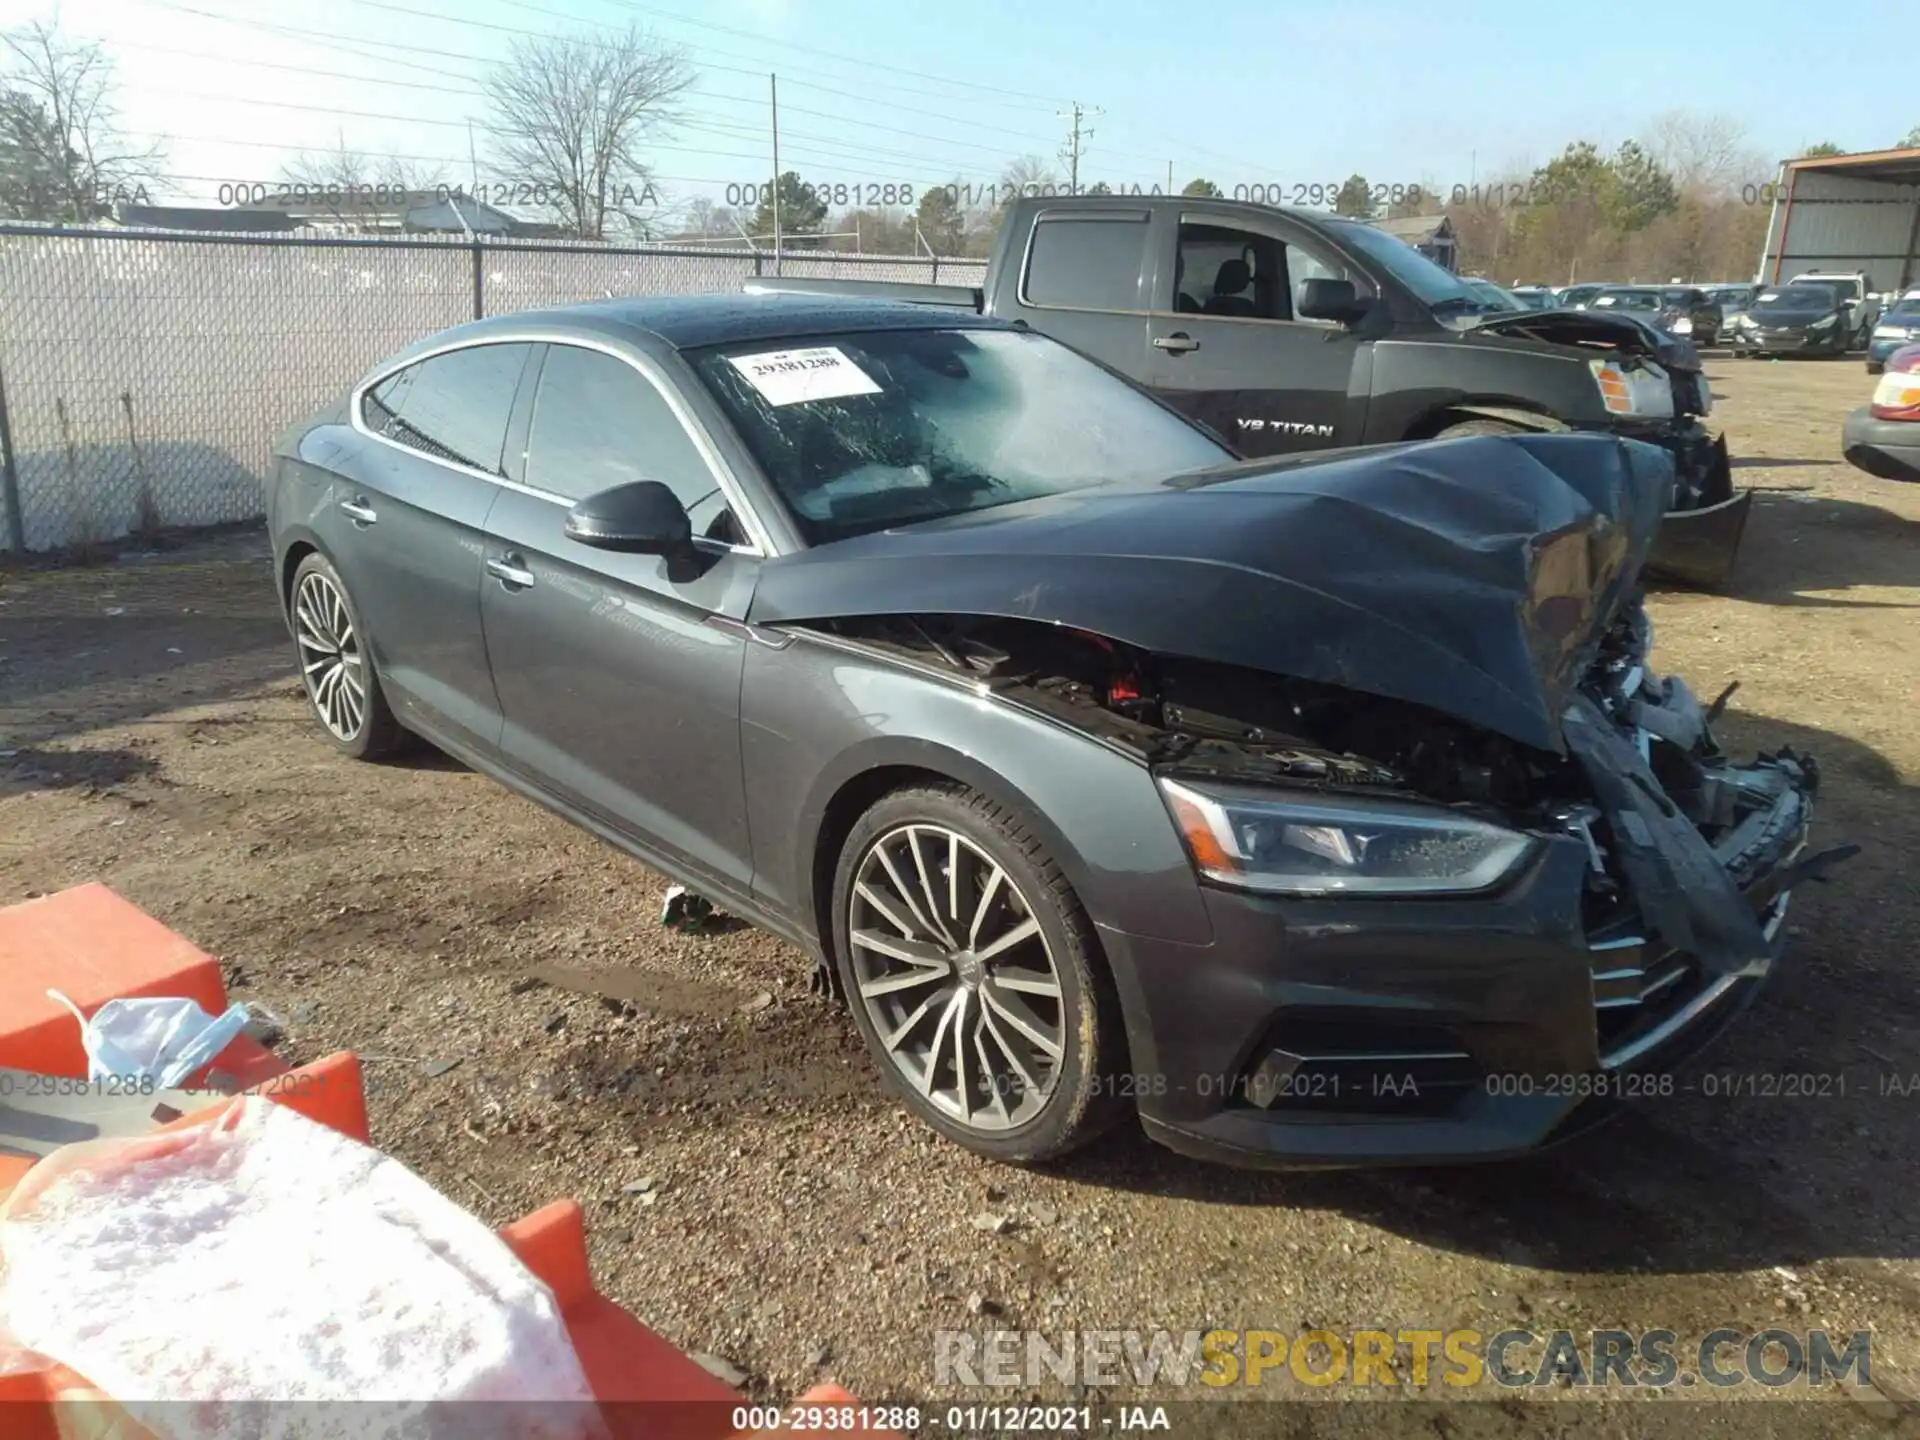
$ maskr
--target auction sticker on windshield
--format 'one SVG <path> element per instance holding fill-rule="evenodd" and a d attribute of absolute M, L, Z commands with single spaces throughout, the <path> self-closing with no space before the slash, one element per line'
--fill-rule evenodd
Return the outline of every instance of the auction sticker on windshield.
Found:
<path fill-rule="evenodd" d="M 773 406 L 880 393 L 881 388 L 837 347 L 824 347 L 768 352 L 742 357 L 730 357 L 730 364 Z"/>

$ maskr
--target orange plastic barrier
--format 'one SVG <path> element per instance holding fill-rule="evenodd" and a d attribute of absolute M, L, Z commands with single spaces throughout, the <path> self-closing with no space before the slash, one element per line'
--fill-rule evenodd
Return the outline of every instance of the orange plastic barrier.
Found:
<path fill-rule="evenodd" d="M 81 1077 L 87 1062 L 72 1015 L 43 994 L 49 988 L 61 990 L 88 1015 L 110 999 L 131 996 L 186 996 L 216 1015 L 229 1005 L 216 961 L 97 882 L 0 910 L 0 1066 Z M 586 1376 L 615 1440 L 644 1435 L 713 1440 L 735 1434 L 733 1418 L 744 1398 L 593 1288 L 586 1247 L 583 1211 L 576 1201 L 561 1199 L 498 1232 L 523 1263 L 552 1289 Z M 240 1036 L 185 1089 L 200 1088 L 215 1073 L 364 1142 L 370 1138 L 359 1060 L 341 1051 L 293 1070 L 252 1040 Z M 8 1440 L 64 1440 L 54 1403 L 61 1397 L 99 1397 L 81 1376 L 61 1366 L 0 1377 L 0 1433 Z M 802 1395 L 800 1405 L 858 1406 L 853 1396 L 830 1383 Z M 33 1162 L 0 1156 L 0 1200 L 11 1191 Z M 225 1107 L 220 1101 L 162 1128 L 174 1130 L 211 1123 Z M 115 1432 L 116 1440 L 139 1440 L 134 1429 Z"/>

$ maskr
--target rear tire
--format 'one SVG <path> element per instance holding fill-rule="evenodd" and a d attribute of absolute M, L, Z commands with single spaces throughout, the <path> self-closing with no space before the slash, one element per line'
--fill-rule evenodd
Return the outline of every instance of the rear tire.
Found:
<path fill-rule="evenodd" d="M 356 759 L 375 760 L 400 750 L 406 736 L 386 701 L 376 673 L 362 619 L 336 569 L 318 552 L 307 555 L 296 569 L 289 592 L 289 608 L 295 639 L 296 655 L 310 707 L 327 741 L 342 753 Z"/>
<path fill-rule="evenodd" d="M 888 1085 L 920 1119 L 950 1140 L 989 1159 L 1022 1165 L 1044 1162 L 1081 1147 L 1126 1117 L 1130 1107 L 1114 1072 L 1125 1067 L 1126 1046 L 1117 997 L 1089 920 L 1056 862 L 1017 815 L 987 797 L 958 785 L 915 785 L 885 795 L 857 821 L 842 847 L 833 885 L 832 936 L 840 978 L 862 1038 Z"/>

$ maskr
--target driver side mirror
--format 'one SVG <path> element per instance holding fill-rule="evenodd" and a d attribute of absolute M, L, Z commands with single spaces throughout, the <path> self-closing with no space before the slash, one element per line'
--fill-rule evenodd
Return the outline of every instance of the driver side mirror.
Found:
<path fill-rule="evenodd" d="M 567 538 L 592 547 L 621 553 L 654 554 L 673 559 L 691 558 L 695 553 L 690 519 L 680 500 L 669 487 L 657 481 L 639 481 L 616 486 L 584 498 L 571 508 L 564 523 Z"/>
<path fill-rule="evenodd" d="M 1371 302 L 1360 298 L 1353 282 L 1347 279 L 1313 278 L 1303 282 L 1295 312 L 1298 317 L 1352 325 L 1368 312 Z"/>

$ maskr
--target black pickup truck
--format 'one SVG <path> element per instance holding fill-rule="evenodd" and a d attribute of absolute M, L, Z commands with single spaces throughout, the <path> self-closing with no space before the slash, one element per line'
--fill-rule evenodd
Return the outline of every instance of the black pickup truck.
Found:
<path fill-rule="evenodd" d="M 1109 365 L 1215 431 L 1245 457 L 1488 432 L 1607 430 L 1663 446 L 1676 458 L 1676 488 L 1648 569 L 1671 578 L 1712 585 L 1725 578 L 1738 547 L 1753 497 L 1734 493 L 1726 448 L 1702 423 L 1712 402 L 1692 345 L 1634 318 L 1587 310 L 1492 314 L 1456 276 L 1381 229 L 1329 215 L 1232 201 L 1173 197 L 1088 196 L 1023 199 L 1014 206 L 997 239 L 982 288 L 862 281 L 757 279 L 749 291 L 821 292 L 956 306 L 1022 322 Z"/>

